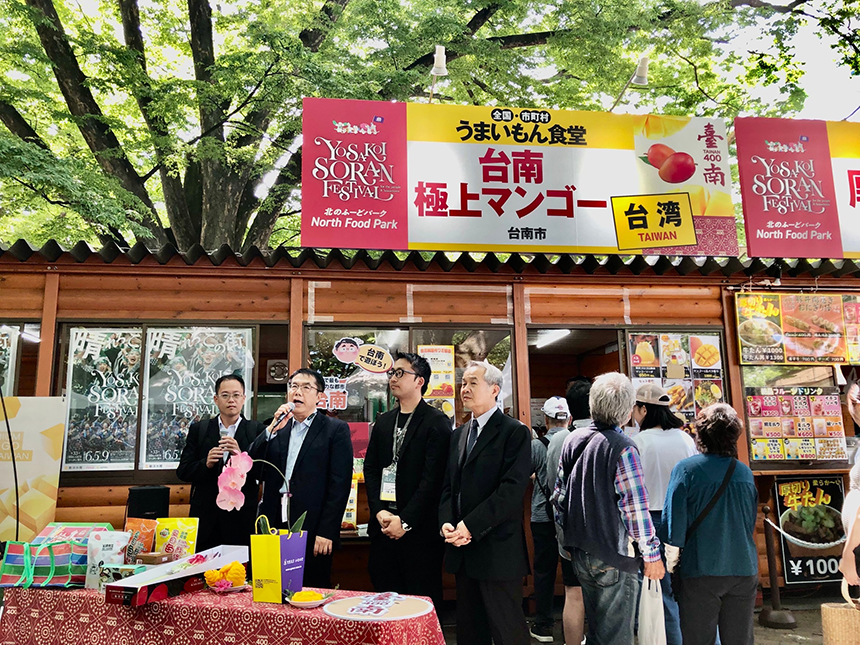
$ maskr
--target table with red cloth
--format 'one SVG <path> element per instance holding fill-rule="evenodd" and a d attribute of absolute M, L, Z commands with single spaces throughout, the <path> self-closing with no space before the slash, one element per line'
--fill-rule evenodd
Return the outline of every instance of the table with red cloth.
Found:
<path fill-rule="evenodd" d="M 86 589 L 42 589 L 6 588 L 5 605 L 0 622 L 0 645 L 203 645 L 211 643 L 237 645 L 444 645 L 444 638 L 435 611 L 418 617 L 400 620 L 343 620 L 326 615 L 322 608 L 300 609 L 291 606 L 253 602 L 251 592 L 218 594 L 208 591 L 182 595 L 135 609 L 123 605 L 106 604 L 104 594 Z M 369 592 L 337 591 L 335 599 L 365 595 Z"/>

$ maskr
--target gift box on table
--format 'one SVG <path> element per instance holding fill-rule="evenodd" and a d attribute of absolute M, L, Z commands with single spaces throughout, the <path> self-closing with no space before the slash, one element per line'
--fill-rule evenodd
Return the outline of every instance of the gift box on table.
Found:
<path fill-rule="evenodd" d="M 235 561 L 242 563 L 248 563 L 249 552 L 247 546 L 225 545 L 206 550 L 196 555 L 190 555 L 175 561 L 153 567 L 145 572 L 124 579 L 118 582 L 108 583 L 105 588 L 107 603 L 138 606 L 186 593 L 202 590 L 206 586 L 204 575 L 207 570 L 220 568 Z"/>
<path fill-rule="evenodd" d="M 271 529 L 265 516 L 257 517 L 257 534 L 251 536 L 251 561 L 253 576 L 253 601 L 258 602 L 282 603 L 284 591 L 296 592 L 302 590 L 303 580 L 304 560 L 307 542 L 307 532 L 300 530 L 304 520 L 304 513 L 290 531 Z"/>

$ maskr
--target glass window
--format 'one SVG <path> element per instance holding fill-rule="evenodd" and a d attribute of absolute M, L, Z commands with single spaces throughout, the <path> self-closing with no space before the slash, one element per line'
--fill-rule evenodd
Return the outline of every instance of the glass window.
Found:
<path fill-rule="evenodd" d="M 486 360 L 501 370 L 504 377 L 504 383 L 499 398 L 506 414 L 513 415 L 513 387 L 511 345 L 511 334 L 509 328 L 489 329 L 467 329 L 445 328 L 427 329 L 413 329 L 412 348 L 416 351 L 422 346 L 453 346 L 455 381 L 453 396 L 441 396 L 428 399 L 429 403 L 441 409 L 451 416 L 450 406 L 454 407 L 455 424 L 466 423 L 470 415 L 470 411 L 464 408 L 459 396 L 463 373 L 470 362 Z"/>
<path fill-rule="evenodd" d="M 399 351 L 406 351 L 408 346 L 408 330 L 398 329 L 347 328 L 331 329 L 309 328 L 306 335 L 308 363 L 311 369 L 319 371 L 326 380 L 326 389 L 328 396 L 326 407 L 335 415 L 351 424 L 372 423 L 380 413 L 386 412 L 393 406 L 388 387 L 388 379 L 385 371 L 373 372 L 358 366 L 356 362 L 362 347 L 369 345 L 386 351 L 390 356 Z"/>
<path fill-rule="evenodd" d="M 20 325 L 5 325 L 0 325 L 0 387 L 4 396 L 12 396 L 15 391 L 15 380 L 17 369 L 18 358 L 19 340 L 21 329 Z"/>

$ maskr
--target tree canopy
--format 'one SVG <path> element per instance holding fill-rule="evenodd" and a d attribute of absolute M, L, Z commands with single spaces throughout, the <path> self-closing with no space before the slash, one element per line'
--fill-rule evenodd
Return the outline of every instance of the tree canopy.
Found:
<path fill-rule="evenodd" d="M 739 114 L 788 115 L 802 106 L 802 61 L 791 48 L 791 38 L 801 23 L 811 22 L 835 37 L 843 64 L 860 74 L 859 0 L 793 0 L 783 7 L 758 0 L 458 0 L 187 0 L 187 5 L 161 0 L 0 0 L 0 183 L 0 231 L 38 241 L 112 240 L 124 247 L 138 240 L 153 248 L 169 242 L 184 250 L 197 243 L 210 250 L 226 243 L 236 250 L 297 242 L 301 159 L 301 98 L 307 96 L 426 102 L 435 45 L 446 45 L 449 74 L 435 92 L 445 102 L 598 110 L 606 110 L 632 73 L 640 53 L 650 54 L 649 87 L 626 94 L 625 104 L 665 114 L 716 115 L 730 119 Z M 730 46 L 740 29 L 760 28 L 763 37 L 757 47 L 741 54 Z M 750 89 L 764 84 L 779 87 L 779 101 L 763 101 Z"/>

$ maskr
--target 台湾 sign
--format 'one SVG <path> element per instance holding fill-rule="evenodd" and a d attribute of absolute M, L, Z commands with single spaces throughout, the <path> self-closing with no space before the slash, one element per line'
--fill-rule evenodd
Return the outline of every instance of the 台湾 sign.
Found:
<path fill-rule="evenodd" d="M 302 237 L 303 246 L 334 248 L 567 252 L 576 253 L 639 253 L 701 255 L 737 255 L 737 246 L 724 122 L 718 119 L 623 115 L 605 113 L 319 99 L 305 99 L 303 120 Z"/>
<path fill-rule="evenodd" d="M 735 120 L 739 171 L 749 256 L 757 257 L 824 258 L 860 258 L 860 229 L 856 224 L 860 209 L 860 123 L 762 118 L 740 118 Z"/>

